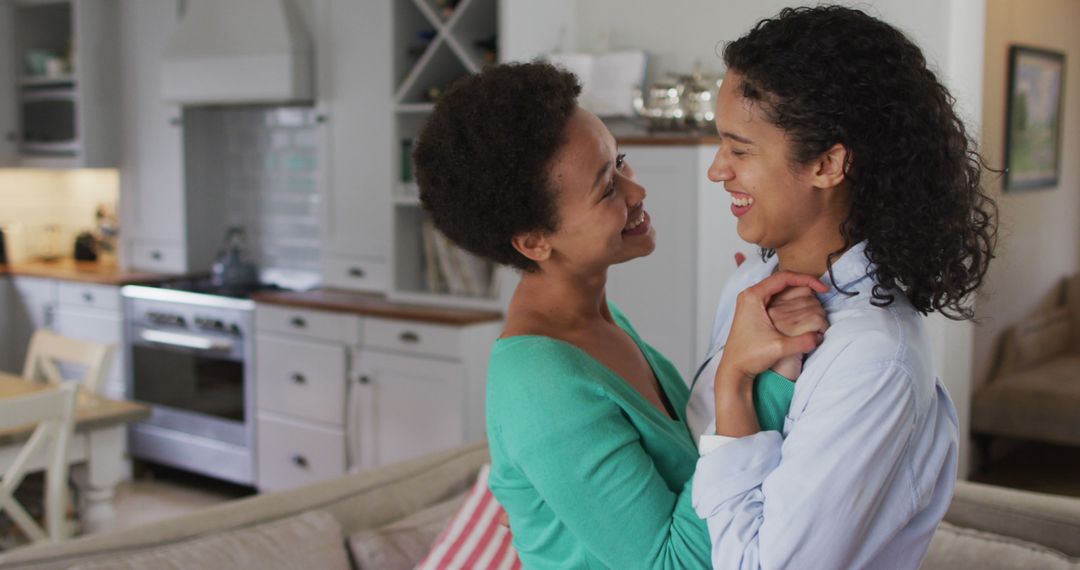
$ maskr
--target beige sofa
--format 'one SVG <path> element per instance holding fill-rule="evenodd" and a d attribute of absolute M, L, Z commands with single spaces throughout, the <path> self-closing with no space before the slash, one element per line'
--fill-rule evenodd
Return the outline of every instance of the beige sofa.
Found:
<path fill-rule="evenodd" d="M 991 438 L 1005 437 L 1067 445 L 1080 446 L 1080 273 L 1064 281 L 1060 293 L 1059 304 L 1052 309 L 1030 317 L 1018 323 L 1006 332 L 992 379 L 985 385 L 976 390 L 972 398 L 971 429 L 980 442 L 983 468 L 991 462 Z"/>
<path fill-rule="evenodd" d="M 440 454 L 307 487 L 240 500 L 186 516 L 136 529 L 88 536 L 60 544 L 28 547 L 0 556 L 0 567 L 25 569 L 173 567 L 296 568 L 311 570 L 343 564 L 356 566 L 356 559 L 345 562 L 349 536 L 367 532 L 403 519 L 432 522 L 419 514 L 438 512 L 438 525 L 454 511 L 446 500 L 463 493 L 472 483 L 480 466 L 489 460 L 485 445 L 477 444 Z M 924 568 L 1080 568 L 1080 499 L 1050 496 L 961 482 L 946 519 L 936 534 Z M 216 540 L 214 548 L 242 548 L 243 540 L 226 540 L 250 531 L 297 519 L 298 513 L 321 513 L 330 524 L 306 524 L 308 536 L 266 540 L 258 548 L 273 550 L 274 563 L 237 557 L 224 564 L 221 558 L 200 558 L 192 552 L 200 549 L 205 557 L 208 542 Z M 313 554 L 329 555 L 333 560 L 318 562 L 298 559 Z M 367 567 L 396 568 L 389 558 Z M 313 538 L 309 531 L 321 534 L 324 538 Z"/>

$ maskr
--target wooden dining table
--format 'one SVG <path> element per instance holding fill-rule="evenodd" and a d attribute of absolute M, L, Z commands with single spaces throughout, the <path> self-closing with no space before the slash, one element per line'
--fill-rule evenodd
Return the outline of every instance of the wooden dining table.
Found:
<path fill-rule="evenodd" d="M 82 519 L 84 532 L 95 532 L 110 527 L 115 518 L 113 502 L 116 487 L 125 474 L 125 443 L 127 436 L 126 424 L 150 417 L 150 407 L 133 401 L 109 399 L 80 390 L 76 410 L 76 423 L 69 451 L 69 458 L 75 483 L 85 501 Z M 11 464 L 22 445 L 29 437 L 35 426 L 0 430 L 0 473 Z M 20 376 L 0 371 L 0 400 L 52 388 L 49 383 L 29 381 Z M 33 469 L 43 469 L 46 464 L 45 454 L 41 453 L 33 461 Z"/>

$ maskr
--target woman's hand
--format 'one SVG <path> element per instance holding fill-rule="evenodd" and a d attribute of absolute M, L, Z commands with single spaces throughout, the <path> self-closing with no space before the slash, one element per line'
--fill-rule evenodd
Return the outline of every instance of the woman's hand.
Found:
<path fill-rule="evenodd" d="M 715 378 L 716 420 L 717 434 L 735 437 L 750 435 L 760 430 L 753 406 L 753 381 L 756 376 L 787 356 L 802 355 L 814 349 L 820 342 L 819 333 L 815 330 L 788 337 L 778 330 L 768 313 L 769 304 L 775 299 L 779 302 L 779 294 L 788 288 L 805 287 L 817 292 L 825 292 L 829 288 L 814 277 L 788 272 L 779 272 L 738 294 L 733 322 Z M 803 318 L 807 324 L 813 321 Z"/>
<path fill-rule="evenodd" d="M 828 326 L 825 310 L 814 295 L 814 291 L 808 287 L 792 287 L 773 297 L 767 308 L 770 319 L 779 332 L 790 337 L 797 336 L 810 332 L 824 333 Z M 770 367 L 774 372 L 794 381 L 801 372 L 804 358 L 804 354 L 795 354 L 785 357 Z"/>

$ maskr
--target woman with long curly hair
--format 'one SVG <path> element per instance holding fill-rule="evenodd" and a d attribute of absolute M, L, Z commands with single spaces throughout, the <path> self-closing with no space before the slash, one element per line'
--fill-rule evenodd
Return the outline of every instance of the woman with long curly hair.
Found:
<path fill-rule="evenodd" d="M 728 70 L 717 100 L 716 125 L 722 142 L 707 175 L 731 195 L 739 236 L 763 249 L 761 259 L 744 263 L 725 287 L 714 325 L 713 353 L 694 380 L 688 414 L 694 433 L 706 432 L 695 475 L 694 506 L 710 527 L 714 568 L 917 568 L 950 501 L 956 475 L 958 436 L 955 409 L 940 379 L 935 377 L 923 316 L 934 311 L 954 319 L 971 319 L 970 294 L 981 285 L 996 241 L 996 207 L 979 186 L 982 161 L 954 108 L 954 100 L 929 67 L 920 49 L 896 29 L 853 8 L 822 6 L 784 10 L 725 47 L 723 54 Z M 781 432 L 760 430 L 753 413 L 753 377 L 765 367 L 770 347 L 748 345 L 770 321 L 760 300 L 739 292 L 778 270 L 820 276 L 831 290 L 818 296 L 830 321 L 823 343 L 806 358 Z M 796 306 L 812 297 L 793 291 L 786 303 Z"/>

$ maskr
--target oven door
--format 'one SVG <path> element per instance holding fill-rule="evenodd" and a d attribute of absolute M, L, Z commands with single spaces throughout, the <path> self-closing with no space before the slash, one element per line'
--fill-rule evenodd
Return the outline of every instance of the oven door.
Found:
<path fill-rule="evenodd" d="M 247 447 L 250 409 L 247 405 L 244 339 L 230 337 L 178 332 L 135 326 L 131 329 L 131 394 L 134 399 L 152 406 L 153 412 L 147 423 L 160 427 Z"/>

